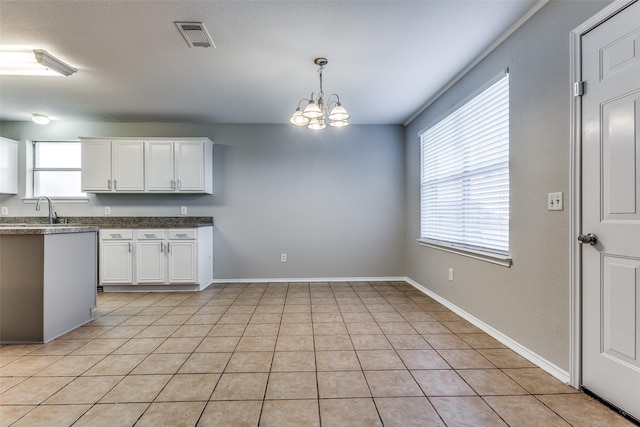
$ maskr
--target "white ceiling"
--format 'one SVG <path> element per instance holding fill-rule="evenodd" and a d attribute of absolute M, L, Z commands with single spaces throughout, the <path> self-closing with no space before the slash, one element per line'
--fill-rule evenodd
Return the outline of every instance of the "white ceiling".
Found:
<path fill-rule="evenodd" d="M 330 59 L 324 73 L 324 94 L 338 93 L 354 124 L 396 124 L 404 122 L 537 2 L 532 0 L 338 1 L 89 0 L 0 0 L 0 45 L 43 48 L 79 70 L 69 77 L 0 76 L 0 120 L 29 120 L 33 112 L 48 114 L 55 121 L 175 121 L 217 123 L 286 123 L 299 100 L 318 90 L 317 68 L 312 59 L 321 56 Z M 174 21 L 202 21 L 216 43 L 216 48 L 189 48 L 175 25 Z"/>

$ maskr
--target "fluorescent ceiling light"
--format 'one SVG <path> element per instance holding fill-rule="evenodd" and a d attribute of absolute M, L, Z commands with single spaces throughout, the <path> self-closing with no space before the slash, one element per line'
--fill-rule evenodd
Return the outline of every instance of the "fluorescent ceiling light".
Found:
<path fill-rule="evenodd" d="M 46 51 L 41 49 L 15 50 L 6 49 L 8 50 L 0 50 L 0 75 L 26 75 L 49 76 L 68 76 L 78 71 L 52 55 Z"/>
<path fill-rule="evenodd" d="M 50 121 L 49 117 L 46 115 L 37 113 L 33 113 L 32 117 L 32 121 L 40 125 L 45 125 L 49 123 Z"/>

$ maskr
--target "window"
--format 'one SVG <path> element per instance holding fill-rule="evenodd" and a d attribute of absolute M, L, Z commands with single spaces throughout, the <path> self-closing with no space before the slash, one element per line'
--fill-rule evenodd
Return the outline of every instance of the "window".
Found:
<path fill-rule="evenodd" d="M 87 197 L 81 190 L 81 143 L 74 141 L 33 141 L 33 197 L 38 197 L 44 195 L 51 197 Z"/>
<path fill-rule="evenodd" d="M 478 253 L 505 259 L 509 253 L 509 76 L 505 73 L 480 92 L 437 123 L 420 134 L 421 168 L 421 242 L 449 249 Z"/>

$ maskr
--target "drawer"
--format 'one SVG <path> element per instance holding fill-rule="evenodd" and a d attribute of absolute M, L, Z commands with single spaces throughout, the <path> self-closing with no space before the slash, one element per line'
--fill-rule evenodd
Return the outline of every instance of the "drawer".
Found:
<path fill-rule="evenodd" d="M 133 240 L 133 230 L 129 229 L 100 229 L 100 240 Z"/>
<path fill-rule="evenodd" d="M 161 229 L 142 229 L 140 230 L 136 230 L 136 240 L 164 240 L 166 235 L 165 230 Z"/>
<path fill-rule="evenodd" d="M 170 229 L 168 231 L 170 240 L 195 240 L 197 235 L 197 229 Z"/>

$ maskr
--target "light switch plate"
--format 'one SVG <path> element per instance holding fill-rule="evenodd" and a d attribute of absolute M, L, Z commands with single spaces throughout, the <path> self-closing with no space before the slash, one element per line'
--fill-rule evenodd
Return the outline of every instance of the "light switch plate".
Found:
<path fill-rule="evenodd" d="M 8 216 L 8 207 L 2 207 L 1 210 L 1 215 L 4 216 Z"/>
<path fill-rule="evenodd" d="M 187 213 L 188 211 L 186 206 L 182 206 L 181 209 L 181 215 L 187 215 Z"/>
<path fill-rule="evenodd" d="M 562 211 L 563 209 L 563 193 L 561 192 L 555 192 L 551 193 L 548 193 L 548 210 L 553 211 Z"/>

